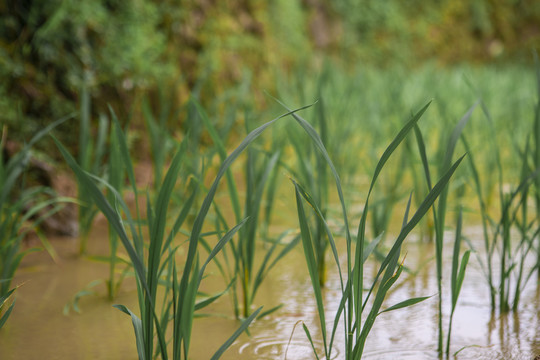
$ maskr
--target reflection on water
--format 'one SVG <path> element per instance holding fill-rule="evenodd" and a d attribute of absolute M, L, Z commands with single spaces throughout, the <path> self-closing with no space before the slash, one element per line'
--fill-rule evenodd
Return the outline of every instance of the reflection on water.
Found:
<path fill-rule="evenodd" d="M 62 309 L 74 294 L 94 279 L 107 276 L 107 266 L 75 258 L 77 244 L 70 240 L 55 241 L 63 261 L 56 265 L 44 254 L 30 254 L 18 273 L 14 283 L 27 282 L 18 290 L 16 306 L 10 319 L 0 333 L 0 356 L 1 360 L 24 359 L 137 359 L 133 332 L 129 317 L 115 309 L 105 299 L 105 292 L 101 288 L 101 295 L 85 297 L 81 302 L 82 314 L 62 315 Z M 503 316 L 491 314 L 488 289 L 477 261 L 472 257 L 454 318 L 451 353 L 457 353 L 453 359 L 531 359 L 540 354 L 540 301 L 537 278 L 533 277 L 522 295 L 520 311 Z M 323 347 L 312 290 L 300 247 L 278 265 L 263 284 L 255 302 L 269 308 L 280 303 L 285 304 L 279 311 L 253 324 L 250 328 L 250 336 L 243 334 L 222 359 L 283 359 L 298 360 L 314 358 L 310 345 L 299 321 L 307 325 L 319 352 Z M 366 344 L 364 359 L 436 359 L 437 327 L 437 303 L 435 297 L 413 307 L 383 314 L 378 318 Z M 398 286 L 389 296 L 386 303 L 387 307 L 406 298 L 436 294 L 435 265 L 429 245 L 412 243 L 407 246 L 406 264 L 416 275 L 403 274 Z M 235 330 L 239 323 L 229 318 L 232 312 L 229 298 L 225 297 L 204 312 L 226 315 L 200 318 L 195 321 L 190 351 L 193 359 L 208 359 Z M 335 272 L 330 271 L 328 285 L 324 293 L 327 310 L 327 332 L 332 330 L 334 312 L 340 300 L 339 279 Z M 128 280 L 115 303 L 122 303 L 137 312 L 135 285 Z M 203 285 L 205 291 L 223 289 L 218 273 L 210 270 L 209 277 Z M 339 325 L 336 336 L 333 359 L 343 359 L 343 327 Z M 450 288 L 446 282 L 444 298 L 445 322 L 448 318 Z M 450 272 L 451 249 L 446 252 L 446 278 Z M 376 270 L 376 266 L 368 263 L 366 272 L 369 276 Z"/>

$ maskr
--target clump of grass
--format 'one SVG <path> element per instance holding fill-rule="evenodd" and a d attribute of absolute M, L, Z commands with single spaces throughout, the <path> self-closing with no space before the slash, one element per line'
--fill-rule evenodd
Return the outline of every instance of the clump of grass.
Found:
<path fill-rule="evenodd" d="M 283 244 L 283 240 L 289 231 L 284 232 L 275 239 L 263 238 L 268 236 L 273 201 L 278 181 L 277 174 L 282 153 L 279 147 L 281 142 L 275 140 L 269 151 L 264 151 L 251 146 L 246 149 L 247 155 L 243 172 L 246 187 L 244 205 L 242 209 L 242 203 L 234 175 L 230 169 L 226 172 L 228 195 L 235 218 L 237 222 L 244 218 L 248 218 L 244 226 L 239 230 L 237 235 L 222 252 L 223 262 L 219 264 L 219 269 L 224 277 L 228 282 L 235 283 L 231 288 L 235 318 L 246 318 L 251 315 L 253 303 L 260 286 L 269 272 L 299 241 L 299 237 L 295 238 L 287 244 L 274 256 L 278 247 Z M 222 161 L 226 161 L 226 151 L 224 142 L 205 112 L 199 104 L 194 102 L 199 111 L 199 115 L 212 139 L 217 152 Z M 218 204 L 214 204 L 217 213 L 215 229 L 229 231 L 230 228 Z M 256 264 L 257 253 L 264 252 L 263 260 L 260 264 Z M 281 307 L 277 306 L 260 314 L 260 317 L 267 315 Z M 269 246 L 264 248 L 259 245 L 263 239 Z M 245 129 L 249 132 L 248 124 Z M 237 287 L 241 290 L 239 295 Z"/>
<path fill-rule="evenodd" d="M 454 315 L 464 279 L 466 270 L 470 256 L 471 250 L 466 250 L 462 256 L 460 250 L 462 238 L 462 209 L 459 209 L 458 216 L 456 223 L 456 228 L 454 246 L 452 260 L 451 285 L 451 310 L 449 318 L 446 346 L 446 358 L 449 358 L 450 348 L 453 317 Z M 442 317 L 441 313 L 438 317 Z"/>
<path fill-rule="evenodd" d="M 119 290 L 124 279 L 128 274 L 131 269 L 130 264 L 125 261 L 122 257 L 118 256 L 118 235 L 110 222 L 109 224 L 108 234 L 109 246 L 109 254 L 105 255 L 87 255 L 88 259 L 94 261 L 107 264 L 109 268 L 109 272 L 108 279 L 100 279 L 91 281 L 86 287 L 76 293 L 73 298 L 64 308 L 64 314 L 67 315 L 72 307 L 76 312 L 80 312 L 79 301 L 82 297 L 90 295 L 96 295 L 94 288 L 101 284 L 105 283 L 107 293 L 107 297 L 111 302 L 115 298 Z M 116 134 L 120 125 L 112 108 L 110 108 L 111 116 L 114 120 L 111 125 L 111 130 L 109 134 L 109 146 L 108 161 L 105 165 L 107 178 L 106 197 L 110 204 L 115 204 L 117 195 L 123 193 L 126 171 L 121 151 L 122 147 Z M 88 201 L 93 201 L 92 195 L 86 188 L 83 192 L 86 203 L 84 203 L 82 213 L 92 219 L 87 225 L 91 225 L 95 214 L 89 214 L 98 210 L 94 203 Z M 89 229 L 86 235 L 81 235 L 81 245 L 86 246 Z M 119 272 L 119 268 L 121 264 L 125 265 L 123 270 Z M 105 123 L 109 122 L 107 118 L 102 117 Z M 87 172 L 96 176 L 94 172 Z"/>
<path fill-rule="evenodd" d="M 433 207 L 433 214 L 435 233 L 435 251 L 437 275 L 438 299 L 438 341 L 437 350 L 441 356 L 444 350 L 443 346 L 444 338 L 442 321 L 443 315 L 442 287 L 443 275 L 443 255 L 444 233 L 446 225 L 446 217 L 448 210 L 448 196 L 449 188 L 445 187 L 438 198 L 436 206 Z M 452 159 L 456 146 L 465 127 L 469 121 L 474 110 L 477 105 L 475 103 L 466 113 L 456 125 L 448 138 L 446 142 L 446 147 L 441 149 L 438 153 L 439 176 L 447 172 L 452 166 Z M 456 237 L 456 247 L 454 253 L 452 279 L 452 307 L 446 352 L 448 356 L 452 318 L 459 294 L 459 290 L 457 284 L 462 281 L 465 273 L 465 267 L 458 280 L 458 274 L 453 272 L 457 270 L 457 263 L 459 260 L 459 247 L 461 236 L 461 226 L 459 226 Z M 429 189 L 432 190 L 431 177 L 423 137 L 419 128 L 415 126 L 415 133 L 418 147 L 422 160 L 425 178 Z M 466 262 L 463 258 L 462 263 L 466 267 L 469 255 L 466 255 Z"/>
<path fill-rule="evenodd" d="M 166 163 L 166 157 L 172 148 L 173 143 L 167 127 L 168 118 L 176 118 L 176 111 L 173 112 L 173 100 L 167 97 L 163 86 L 158 87 L 158 113 L 155 114 L 148 97 L 144 98 L 142 104 L 142 112 L 144 116 L 144 120 L 148 131 L 150 146 L 150 153 L 152 157 L 152 163 L 154 175 L 153 178 L 155 190 L 162 183 L 163 173 Z"/>
<path fill-rule="evenodd" d="M 323 217 L 326 218 L 328 211 L 329 191 L 328 172 L 327 165 L 324 158 L 317 156 L 317 149 L 313 142 L 305 139 L 301 129 L 294 129 L 288 133 L 297 158 L 296 171 L 291 171 L 294 177 L 306 187 L 321 210 Z M 314 243 L 314 252 L 317 259 L 317 268 L 320 285 L 324 287 L 326 280 L 326 256 L 328 245 L 323 222 L 320 218 L 315 216 L 309 219 L 311 229 Z M 319 99 L 315 107 L 317 109 L 316 116 L 316 126 L 322 143 L 326 148 L 328 145 L 328 134 L 326 114 L 323 99 Z"/>
<path fill-rule="evenodd" d="M 79 131 L 78 160 L 80 165 L 83 170 L 99 176 L 102 175 L 102 168 L 104 164 L 104 157 L 106 150 L 106 144 L 108 125 L 109 127 L 107 116 L 100 116 L 97 135 L 95 139 L 95 143 L 91 140 L 95 137 L 90 136 L 91 132 L 91 96 L 87 85 L 85 83 L 81 89 L 80 107 L 79 114 Z M 80 252 L 81 255 L 86 254 L 88 245 L 88 238 L 91 231 L 94 219 L 98 211 L 93 205 L 92 198 L 85 187 L 78 183 L 78 193 L 79 211 L 78 216 L 79 220 Z"/>
<path fill-rule="evenodd" d="M 485 261 L 479 259 L 484 271 L 490 291 L 490 300 L 492 311 L 498 309 L 501 314 L 519 308 L 520 295 L 524 287 L 534 272 L 535 268 L 526 271 L 525 263 L 527 258 L 534 246 L 534 240 L 540 233 L 540 226 L 537 215 L 530 219 L 528 212 L 528 206 L 529 190 L 539 176 L 540 169 L 531 169 L 529 163 L 531 149 L 529 140 L 527 140 L 524 149 L 518 151 L 516 159 L 521 160 L 521 170 L 517 185 L 512 185 L 510 191 L 505 191 L 504 171 L 498 146 L 495 142 L 491 143 L 496 162 L 497 189 L 499 214 L 494 217 L 486 204 L 486 194 L 477 164 L 473 155 L 469 159 L 469 163 L 473 177 L 474 188 L 480 205 L 484 240 Z M 488 123 L 488 129 L 492 135 L 492 139 L 496 140 L 491 114 L 482 101 L 482 109 Z M 513 236 L 513 230 L 517 230 L 518 238 Z M 496 268 L 499 264 L 498 281 Z M 509 298 L 513 291 L 513 301 Z"/>
<path fill-rule="evenodd" d="M 146 198 L 146 208 L 149 245 L 144 244 L 139 210 L 136 185 L 131 161 L 123 133 L 118 125 L 113 126 L 131 187 L 135 195 L 137 218 L 132 216 L 129 208 L 117 191 L 104 180 L 92 176 L 83 170 L 61 143 L 55 140 L 62 154 L 82 185 L 87 189 L 95 203 L 117 233 L 132 263 L 137 281 L 140 317 L 124 306 L 116 304 L 117 308 L 131 316 L 135 332 L 138 353 L 140 359 L 150 359 L 157 356 L 168 359 L 168 350 L 166 333 L 171 329 L 172 358 L 177 359 L 188 359 L 192 324 L 195 311 L 208 305 L 218 298 L 220 294 L 199 302 L 195 300 L 207 266 L 247 221 L 244 219 L 224 235 L 211 250 L 206 260 L 201 265 L 200 256 L 198 249 L 204 221 L 212 204 L 219 183 L 226 173 L 232 163 L 263 131 L 280 118 L 291 113 L 290 112 L 263 125 L 249 133 L 239 146 L 224 160 L 195 218 L 187 243 L 188 249 L 182 270 L 178 271 L 175 256 L 178 247 L 173 241 L 181 227 L 193 203 L 194 196 L 189 197 L 177 217 L 169 233 L 165 234 L 169 202 L 176 183 L 186 149 L 186 142 L 182 143 L 173 159 L 161 185 L 156 201 L 152 202 L 148 194 Z M 260 312 L 260 308 L 250 315 L 214 355 L 211 359 L 217 359 L 248 326 Z M 157 296 L 159 281 L 164 281 L 169 298 L 164 301 L 161 316 L 158 315 Z M 96 181 L 103 184 L 115 194 L 115 203 L 111 204 L 98 187 Z M 154 352 L 154 336 L 157 335 L 157 345 Z"/>
<path fill-rule="evenodd" d="M 15 300 L 12 301 L 10 305 L 8 301 L 16 289 L 14 288 L 0 296 L 0 329 L 3 327 L 10 315 L 12 311 L 15 304 Z M 1 280 L 4 281 L 8 281 L 6 280 Z"/>
<path fill-rule="evenodd" d="M 27 189 L 24 188 L 24 177 L 31 154 L 31 149 L 34 144 L 53 129 L 68 119 L 69 116 L 52 123 L 40 131 L 20 150 L 8 159 L 4 159 L 3 151 L 7 136 L 7 130 L 4 126 L 0 140 L 0 182 L 0 316 L 0 327 L 6 322 L 14 306 L 14 302 L 7 308 L 8 300 L 13 294 L 16 288 L 12 288 L 12 279 L 23 257 L 29 252 L 36 249 L 21 251 L 22 241 L 29 232 L 35 229 L 48 217 L 53 214 L 61 208 L 61 203 L 70 199 L 57 197 L 51 190 L 43 186 L 32 187 Z M 42 241 L 47 240 L 41 237 Z M 43 244 L 48 247 L 47 243 Z"/>
<path fill-rule="evenodd" d="M 379 269 L 368 290 L 365 294 L 363 265 L 378 243 L 380 237 L 369 242 L 366 238 L 366 225 L 371 193 L 376 182 L 387 161 L 406 136 L 414 127 L 429 105 L 428 103 L 408 121 L 386 149 L 376 167 L 370 185 L 356 237 L 354 242 L 349 229 L 349 222 L 339 176 L 320 138 L 312 126 L 296 114 L 292 114 L 299 124 L 303 127 L 319 150 L 332 171 L 341 205 L 347 246 L 347 258 L 345 274 L 342 273 L 334 238 L 317 204 L 301 185 L 294 181 L 298 213 L 304 251 L 316 300 L 324 349 L 324 354 L 327 359 L 331 358 L 333 343 L 338 324 L 342 321 L 344 326 L 345 342 L 344 354 L 346 359 L 361 359 L 367 337 L 377 317 L 384 312 L 395 310 L 415 304 L 426 299 L 426 297 L 408 299 L 384 310 L 381 310 L 386 295 L 402 273 L 403 265 L 399 260 L 402 244 L 407 236 L 431 207 L 433 203 L 442 192 L 463 158 L 454 163 L 431 190 L 409 221 L 408 215 L 410 208 L 410 198 L 404 216 L 402 229 L 390 250 L 381 262 Z M 325 229 L 340 278 L 341 294 L 340 304 L 334 316 L 333 328 L 329 336 L 326 327 L 326 318 L 318 272 L 313 240 L 304 208 L 303 202 L 308 203 L 314 210 L 317 216 L 324 221 Z M 303 326 L 308 339 L 312 339 L 309 329 Z M 372 299 L 371 307 L 367 306 Z M 367 311 L 367 317 L 362 317 Z M 316 358 L 318 356 L 313 348 Z"/>
<path fill-rule="evenodd" d="M 533 148 L 531 152 L 532 163 L 533 169 L 540 169 L 540 62 L 537 51 L 533 51 L 536 71 L 536 81 L 537 95 L 532 128 Z M 536 214 L 540 219 L 540 177 L 537 176 L 534 181 L 534 191 L 533 195 L 536 207 Z M 539 279 L 540 277 L 540 237 L 538 237 L 536 248 L 536 266 Z"/>

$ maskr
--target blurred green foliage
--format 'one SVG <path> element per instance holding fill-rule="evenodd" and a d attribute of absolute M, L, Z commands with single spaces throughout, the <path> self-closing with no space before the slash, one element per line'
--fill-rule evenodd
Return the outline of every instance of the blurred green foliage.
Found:
<path fill-rule="evenodd" d="M 531 49 L 540 47 L 540 2 L 532 0 L 470 0 L 409 1 L 385 0 L 277 0 L 268 2 L 257 0 L 163 0 L 104 0 L 86 1 L 64 0 L 6 0 L 0 5 L 0 120 L 14 129 L 11 134 L 23 139 L 45 124 L 77 108 L 82 81 L 91 90 L 94 119 L 111 104 L 122 119 L 133 119 L 143 129 L 139 104 L 143 96 L 148 96 L 153 107 L 159 107 L 158 88 L 167 89 L 181 107 L 193 94 L 207 107 L 224 93 L 231 100 L 230 89 L 237 85 L 245 86 L 247 78 L 251 89 L 276 91 L 276 74 L 289 76 L 303 71 L 305 76 L 325 58 L 334 58 L 334 66 L 350 67 L 362 63 L 385 67 L 400 64 L 412 67 L 434 59 L 442 65 L 464 62 L 531 62 Z M 74 122 L 60 136 L 66 143 L 76 147 L 75 137 L 68 135 L 77 132 L 78 123 Z M 170 119 L 176 128 L 184 125 L 182 119 Z M 251 100 L 263 105 L 264 100 L 254 96 Z"/>
<path fill-rule="evenodd" d="M 385 64 L 397 62 L 403 62 L 409 65 L 421 64 L 423 60 L 435 58 L 443 64 L 462 62 L 510 61 L 531 62 L 531 49 L 536 48 L 540 45 L 540 2 L 533 0 L 453 0 L 425 1 L 413 0 L 407 1 L 389 0 L 385 1 L 369 0 L 337 0 L 330 2 L 340 19 L 344 19 L 344 23 L 347 30 L 345 40 L 356 55 L 369 60 Z"/>

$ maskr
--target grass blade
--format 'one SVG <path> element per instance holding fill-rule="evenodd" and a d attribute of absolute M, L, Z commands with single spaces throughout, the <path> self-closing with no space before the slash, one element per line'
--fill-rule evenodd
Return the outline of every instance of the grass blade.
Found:
<path fill-rule="evenodd" d="M 212 357 L 211 360 L 218 360 L 221 356 L 232 344 L 248 327 L 251 323 L 258 315 L 262 308 L 261 306 L 246 319 L 242 323 L 242 324 L 233 334 L 218 350 Z"/>

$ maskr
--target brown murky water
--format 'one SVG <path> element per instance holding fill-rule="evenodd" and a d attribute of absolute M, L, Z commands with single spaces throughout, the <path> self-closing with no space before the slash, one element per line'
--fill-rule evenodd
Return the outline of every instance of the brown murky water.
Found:
<path fill-rule="evenodd" d="M 11 317 L 0 333 L 0 360 L 39 359 L 137 359 L 133 330 L 129 317 L 112 307 L 106 299 L 103 287 L 97 287 L 98 295 L 84 297 L 81 301 L 82 314 L 63 315 L 62 310 L 75 294 L 93 280 L 106 277 L 108 269 L 106 265 L 75 257 L 79 245 L 75 240 L 53 239 L 53 243 L 58 250 L 61 260 L 57 265 L 44 253 L 33 253 L 27 257 L 16 275 L 15 284 L 25 283 L 17 292 L 17 301 Z M 452 354 L 460 350 L 454 359 L 533 359 L 540 354 L 540 299 L 538 279 L 534 276 L 523 293 L 520 312 L 502 316 L 491 316 L 487 287 L 478 263 L 473 254 L 455 315 L 452 340 Z M 251 325 L 251 338 L 244 334 L 224 355 L 222 359 L 284 359 L 286 350 L 288 360 L 314 359 L 302 327 L 294 325 L 301 321 L 308 325 L 317 345 L 321 346 L 317 323 L 316 308 L 301 249 L 300 246 L 269 275 L 255 302 L 269 308 L 280 303 L 285 304 L 278 312 Z M 378 318 L 368 340 L 364 359 L 436 359 L 437 327 L 437 303 L 434 297 L 413 307 L 384 314 Z M 406 265 L 419 273 L 415 276 L 402 275 L 399 286 L 388 298 L 386 304 L 391 305 L 409 297 L 436 295 L 435 263 L 430 245 L 416 243 L 412 237 L 407 248 Z M 196 319 L 194 327 L 191 348 L 191 359 L 208 359 L 234 331 L 239 323 L 229 318 L 232 308 L 229 298 L 224 297 L 209 311 L 227 316 Z M 329 314 L 336 308 L 340 299 L 338 275 L 331 269 L 327 288 L 324 295 Z M 115 302 L 123 304 L 137 312 L 135 283 L 128 278 Z M 97 231 L 97 235 L 92 239 L 90 251 L 100 251 L 108 245 L 102 231 Z M 340 350 L 343 343 L 342 329 L 338 328 L 335 359 L 344 358 Z M 445 276 L 449 277 L 451 247 L 446 250 Z M 449 283 L 445 287 L 445 321 L 449 311 Z M 219 275 L 210 273 L 210 289 L 213 281 L 222 287 Z M 480 241 L 478 229 L 469 227 L 468 234 Z M 332 315 L 328 315 L 328 327 L 331 328 Z M 368 272 L 376 267 L 369 263 Z"/>

